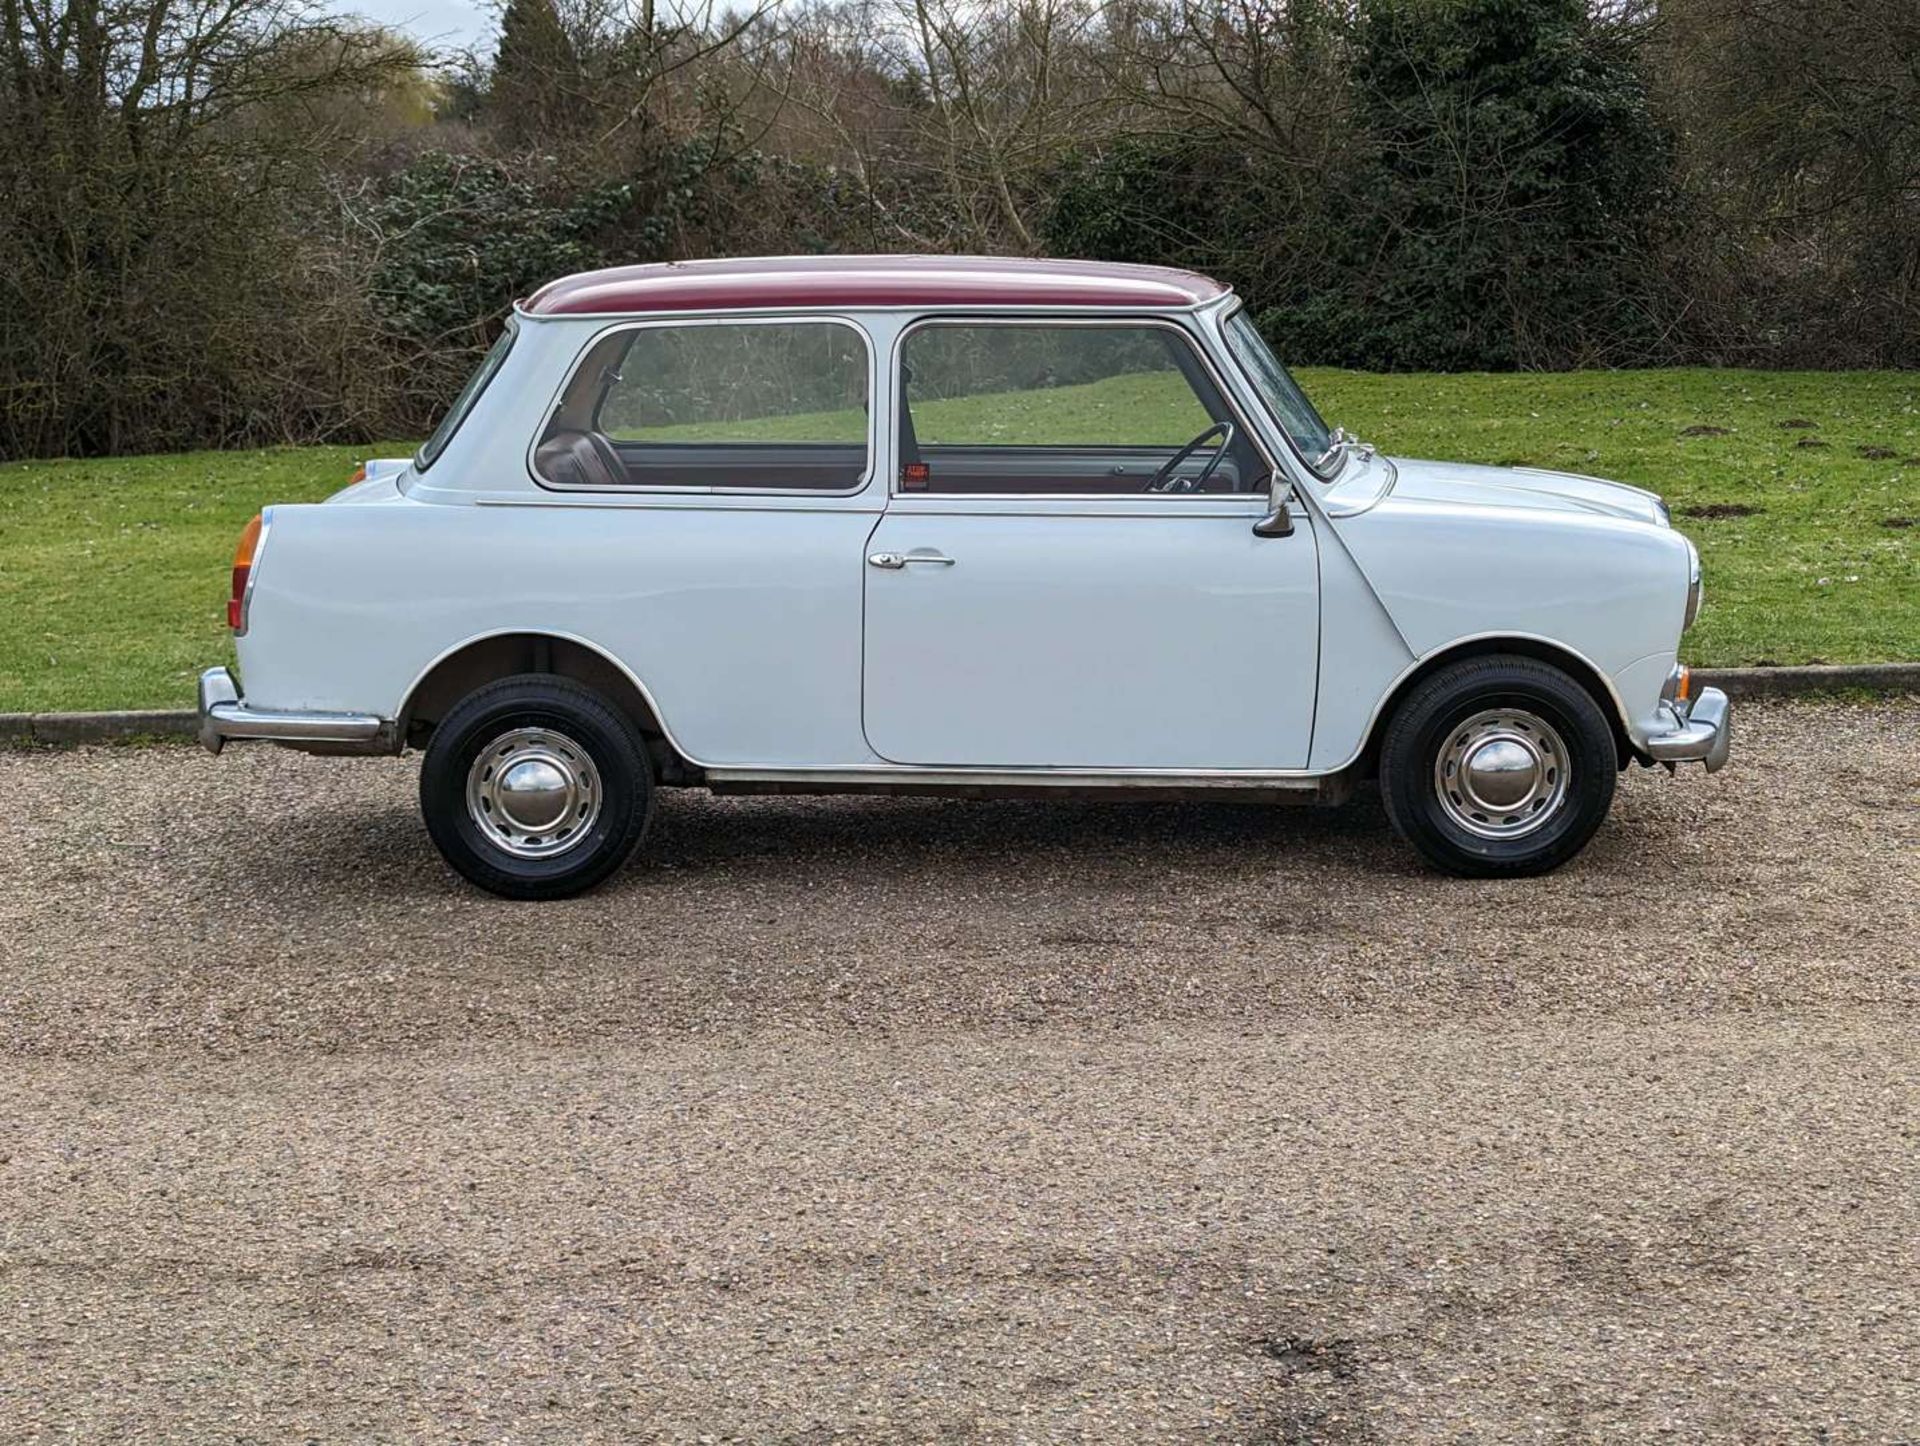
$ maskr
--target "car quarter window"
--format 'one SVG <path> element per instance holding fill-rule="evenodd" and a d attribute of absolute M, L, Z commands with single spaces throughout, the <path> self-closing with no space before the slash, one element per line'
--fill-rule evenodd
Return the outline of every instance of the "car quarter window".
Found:
<path fill-rule="evenodd" d="M 559 487 L 846 491 L 858 486 L 868 471 L 868 352 L 863 335 L 845 323 L 803 321 L 634 326 L 616 331 L 592 344 L 575 369 L 534 452 L 535 474 L 545 483 Z"/>
<path fill-rule="evenodd" d="M 1173 327 L 1154 324 L 995 323 L 954 321 L 923 324 L 907 333 L 901 345 L 900 491 L 948 494 L 1135 495 L 1150 492 L 1186 495 L 1257 490 L 1265 485 L 1259 453 L 1224 401 L 1190 339 Z"/>
<path fill-rule="evenodd" d="M 501 369 L 518 332 L 518 323 L 510 319 L 500 336 L 463 387 L 429 438 L 417 451 L 414 461 L 416 470 L 423 472 L 432 466 L 462 424 L 494 377 Z"/>

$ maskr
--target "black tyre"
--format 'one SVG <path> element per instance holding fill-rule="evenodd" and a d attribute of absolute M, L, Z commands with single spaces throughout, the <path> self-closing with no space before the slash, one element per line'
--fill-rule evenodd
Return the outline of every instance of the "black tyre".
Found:
<path fill-rule="evenodd" d="M 1429 864 L 1458 876 L 1483 877 L 1538 875 L 1555 869 L 1582 850 L 1609 812 L 1619 767 L 1613 729 L 1592 696 L 1573 677 L 1550 665 L 1528 657 L 1501 655 L 1466 660 L 1446 667 L 1416 686 L 1395 711 L 1383 740 L 1379 779 L 1387 812 L 1395 828 Z"/>
<path fill-rule="evenodd" d="M 458 704 L 433 731 L 420 774 L 421 808 L 429 833 L 446 861 L 469 881 L 490 892 L 513 899 L 555 899 L 582 892 L 606 878 L 628 858 L 644 834 L 652 808 L 652 778 L 644 743 L 631 719 L 594 690 L 552 675 L 522 675 L 483 686 Z"/>

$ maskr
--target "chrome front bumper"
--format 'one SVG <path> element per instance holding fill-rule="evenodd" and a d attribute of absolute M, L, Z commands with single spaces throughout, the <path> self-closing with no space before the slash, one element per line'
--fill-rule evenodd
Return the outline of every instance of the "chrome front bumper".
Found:
<path fill-rule="evenodd" d="M 378 716 L 367 714 L 256 710 L 242 703 L 234 678 L 226 667 L 213 667 L 201 672 L 198 685 L 199 742 L 211 752 L 218 754 L 228 740 L 257 739 L 299 744 L 378 746 L 386 726 Z"/>
<path fill-rule="evenodd" d="M 1720 689 L 1706 687 L 1690 703 L 1671 700 L 1661 702 L 1662 714 L 1671 725 L 1669 729 L 1648 735 L 1645 746 L 1647 754 L 1659 763 L 1702 762 L 1708 772 L 1718 771 L 1728 761 L 1732 731 L 1730 704 L 1726 694 Z"/>

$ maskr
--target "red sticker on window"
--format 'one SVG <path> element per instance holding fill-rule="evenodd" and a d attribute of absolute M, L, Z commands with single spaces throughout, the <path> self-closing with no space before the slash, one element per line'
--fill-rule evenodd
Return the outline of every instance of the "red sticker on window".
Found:
<path fill-rule="evenodd" d="M 929 464 L 922 462 L 911 462 L 903 465 L 901 475 L 901 490 L 925 490 L 929 487 L 931 473 Z"/>

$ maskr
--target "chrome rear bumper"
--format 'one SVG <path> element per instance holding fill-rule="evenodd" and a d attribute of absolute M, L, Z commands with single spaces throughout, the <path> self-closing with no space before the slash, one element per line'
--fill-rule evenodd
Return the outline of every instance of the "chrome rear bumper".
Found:
<path fill-rule="evenodd" d="M 257 739 L 297 744 L 344 745 L 375 745 L 381 740 L 385 726 L 379 717 L 368 714 L 257 710 L 246 706 L 227 667 L 211 667 L 201 673 L 198 685 L 199 742 L 217 755 L 228 740 Z"/>
<path fill-rule="evenodd" d="M 1718 771 L 1728 761 L 1732 731 L 1730 705 L 1727 695 L 1720 689 L 1706 687 L 1690 702 L 1667 701 L 1660 705 L 1672 727 L 1646 738 L 1646 752 L 1658 763 L 1702 762 L 1708 772 Z"/>

